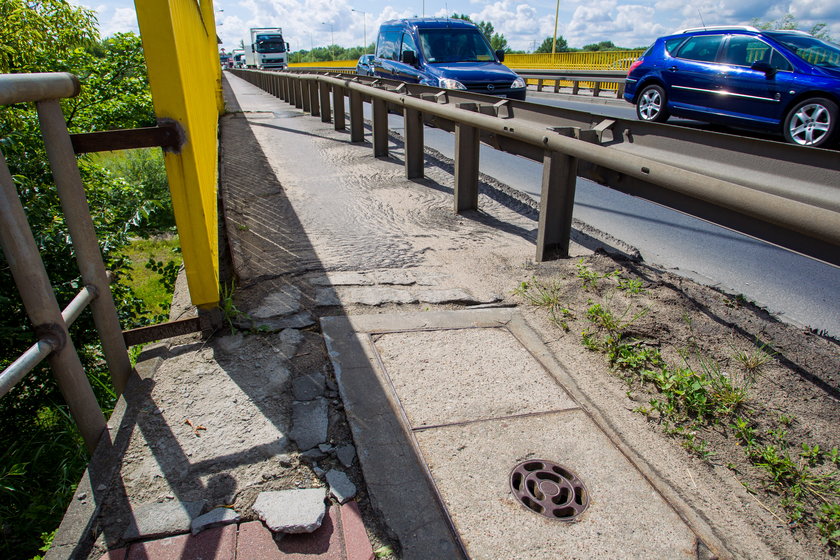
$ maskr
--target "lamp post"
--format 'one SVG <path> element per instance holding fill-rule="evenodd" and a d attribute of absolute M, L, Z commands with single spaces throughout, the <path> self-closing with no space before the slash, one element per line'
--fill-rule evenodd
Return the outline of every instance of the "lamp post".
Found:
<path fill-rule="evenodd" d="M 329 48 L 331 59 L 332 60 L 334 60 L 334 54 L 332 50 L 332 45 L 334 44 L 333 25 L 334 24 L 330 23 L 322 22 L 322 25 L 328 25 L 330 26 L 331 38 L 331 43 Z"/>
<path fill-rule="evenodd" d="M 364 54 L 367 54 L 366 28 L 366 12 L 361 10 L 351 8 L 351 11 L 356 12 L 362 13 L 363 15 L 363 26 L 364 42 L 363 47 L 364 45 Z"/>
<path fill-rule="evenodd" d="M 559 13 L 559 0 L 556 3 L 555 22 L 553 39 L 552 48 L 552 55 L 556 55 L 557 32 Z M 553 57 L 552 60 L 553 62 Z"/>

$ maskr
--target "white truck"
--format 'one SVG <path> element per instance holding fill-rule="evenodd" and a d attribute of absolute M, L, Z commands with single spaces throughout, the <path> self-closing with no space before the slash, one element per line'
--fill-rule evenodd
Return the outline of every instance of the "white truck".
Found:
<path fill-rule="evenodd" d="M 248 68 L 265 69 L 284 69 L 288 64 L 288 56 L 289 44 L 284 41 L 281 28 L 250 28 L 251 42 L 245 45 L 245 64 Z"/>

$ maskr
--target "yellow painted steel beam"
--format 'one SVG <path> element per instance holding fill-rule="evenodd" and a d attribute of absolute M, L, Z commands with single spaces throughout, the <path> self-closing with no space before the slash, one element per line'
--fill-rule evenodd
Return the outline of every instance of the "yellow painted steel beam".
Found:
<path fill-rule="evenodd" d="M 185 142 L 180 153 L 166 153 L 164 158 L 192 303 L 201 308 L 211 308 L 219 303 L 219 269 L 217 196 L 218 174 L 218 120 L 224 108 L 221 87 L 221 71 L 219 62 L 213 3 L 209 0 L 137 0 L 135 4 L 148 70 L 155 112 L 158 118 L 175 120 L 185 132 Z"/>

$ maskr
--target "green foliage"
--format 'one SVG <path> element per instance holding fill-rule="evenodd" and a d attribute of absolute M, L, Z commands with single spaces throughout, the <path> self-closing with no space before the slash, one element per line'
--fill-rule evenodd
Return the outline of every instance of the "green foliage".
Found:
<path fill-rule="evenodd" d="M 799 22 L 791 12 L 787 12 L 780 18 L 774 21 L 762 20 L 759 18 L 754 18 L 751 22 L 753 26 L 763 30 L 792 30 L 799 29 Z M 827 23 L 821 22 L 812 26 L 807 32 L 816 37 L 831 42 L 832 38 L 827 28 Z"/>
<path fill-rule="evenodd" d="M 562 292 L 562 288 L 560 284 L 555 282 L 546 283 L 533 279 L 527 282 L 523 281 L 518 288 L 514 289 L 514 294 L 520 296 L 530 305 L 546 309 L 549 313 L 550 320 L 556 325 L 565 331 L 569 330 L 567 321 L 574 316 L 568 306 L 563 304 L 561 296 Z"/>
<path fill-rule="evenodd" d="M 483 21 L 475 22 L 466 14 L 461 14 L 453 13 L 451 17 L 453 19 L 459 19 L 475 23 L 481 32 L 489 42 L 493 50 L 502 50 L 506 52 L 510 51 L 507 40 L 503 34 L 496 33 L 493 24 L 488 21 Z"/>
<path fill-rule="evenodd" d="M 99 42 L 94 13 L 63 0 L 0 0 L 0 73 L 71 72 L 78 76 L 83 89 L 78 97 L 60 102 L 71 133 L 154 125 L 155 121 L 139 37 L 124 33 Z M 32 558 L 57 525 L 88 459 L 84 447 L 48 368 L 41 365 L 4 397 L 0 409 L 0 531 L 0 558 Z M 119 281 L 129 274 L 129 262 L 121 252 L 131 235 L 143 235 L 149 228 L 164 227 L 170 219 L 161 217 L 169 204 L 165 183 L 146 174 L 150 166 L 141 163 L 137 175 L 101 168 L 98 157 L 82 156 L 77 160 L 106 266 L 119 280 L 111 287 L 124 329 L 150 322 L 146 307 L 126 284 Z M 36 112 L 30 103 L 0 108 L 0 144 L 61 307 L 67 304 L 81 288 L 81 281 L 41 137 Z M 0 318 L 0 367 L 5 367 L 35 341 L 4 255 L 0 255 L 0 303 L 4 312 Z M 71 329 L 71 335 L 99 403 L 108 414 L 116 399 L 102 357 L 90 312 L 84 312 Z"/>
<path fill-rule="evenodd" d="M 569 47 L 566 39 L 558 35 L 556 38 L 556 45 L 555 45 L 553 36 L 547 37 L 544 40 L 534 52 L 535 53 L 552 53 L 552 49 L 554 48 L 554 52 L 568 52 L 571 50 Z"/>

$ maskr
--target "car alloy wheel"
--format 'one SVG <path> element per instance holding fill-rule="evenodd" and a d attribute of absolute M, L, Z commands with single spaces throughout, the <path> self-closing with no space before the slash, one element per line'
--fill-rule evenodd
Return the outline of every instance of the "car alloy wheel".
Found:
<path fill-rule="evenodd" d="M 652 122 L 663 122 L 667 120 L 669 115 L 665 107 L 665 94 L 663 89 L 657 85 L 651 85 L 644 88 L 640 94 L 636 106 L 637 115 L 640 120 Z"/>
<path fill-rule="evenodd" d="M 784 131 L 785 137 L 788 142 L 804 146 L 821 146 L 828 142 L 833 134 L 838 116 L 838 106 L 830 100 L 821 98 L 813 98 L 802 102 L 793 107 L 785 120 Z"/>

